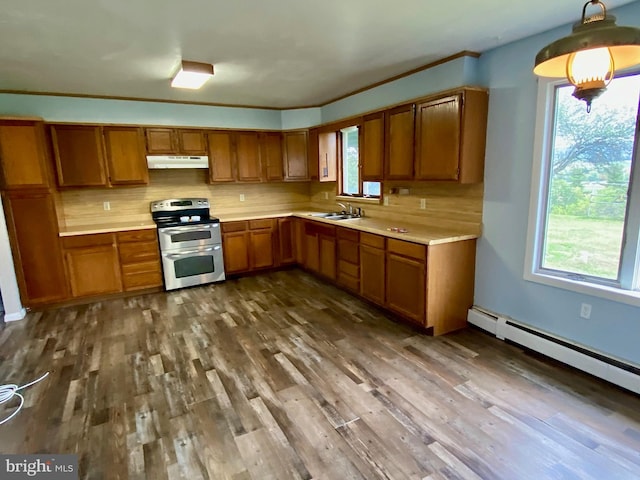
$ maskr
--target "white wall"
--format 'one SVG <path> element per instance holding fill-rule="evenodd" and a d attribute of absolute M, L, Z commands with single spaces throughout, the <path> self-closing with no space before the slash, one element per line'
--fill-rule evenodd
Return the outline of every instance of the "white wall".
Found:
<path fill-rule="evenodd" d="M 2 295 L 5 313 L 5 321 L 10 321 L 22 319 L 25 315 L 25 311 L 22 306 L 19 293 L 9 241 L 4 212 L 2 205 L 2 200 L 0 197 L 0 291 Z"/>

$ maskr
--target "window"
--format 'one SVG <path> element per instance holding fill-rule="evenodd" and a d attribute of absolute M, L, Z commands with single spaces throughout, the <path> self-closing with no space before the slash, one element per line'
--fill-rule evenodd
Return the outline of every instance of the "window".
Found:
<path fill-rule="evenodd" d="M 347 196 L 380 197 L 381 191 L 381 186 L 380 182 L 361 181 L 360 172 L 359 131 L 358 126 L 352 126 L 340 130 L 341 146 L 341 167 L 340 194 Z"/>
<path fill-rule="evenodd" d="M 636 167 L 638 152 L 638 120 L 640 85 L 640 73 L 614 79 L 605 93 L 595 100 L 591 113 L 587 113 L 584 103 L 572 98 L 573 86 L 562 83 L 541 84 L 537 139 L 532 196 L 529 243 L 525 278 L 570 288 L 570 284 L 595 287 L 605 291 L 624 291 L 640 300 L 640 251 L 639 244 L 640 222 L 640 166 Z M 598 294 L 583 288 L 571 288 L 586 293 Z"/>

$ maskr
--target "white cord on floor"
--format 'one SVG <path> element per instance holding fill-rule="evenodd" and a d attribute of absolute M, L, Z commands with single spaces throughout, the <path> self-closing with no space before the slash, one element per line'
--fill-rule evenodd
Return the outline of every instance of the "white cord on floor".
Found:
<path fill-rule="evenodd" d="M 0 421 L 0 425 L 4 424 L 16 415 L 21 409 L 24 403 L 24 398 L 18 391 L 26 388 L 39 382 L 49 375 L 49 372 L 47 372 L 36 380 L 24 385 L 19 387 L 14 384 L 9 384 L 0 386 L 0 404 L 7 402 L 15 396 L 18 396 L 20 399 L 20 404 L 13 413 L 6 418 Z"/>

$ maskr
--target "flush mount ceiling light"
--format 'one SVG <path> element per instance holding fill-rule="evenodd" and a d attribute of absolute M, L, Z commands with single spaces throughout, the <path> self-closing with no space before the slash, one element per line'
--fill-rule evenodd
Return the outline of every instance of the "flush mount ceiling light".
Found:
<path fill-rule="evenodd" d="M 213 76 L 213 65 L 210 64 L 183 60 L 181 63 L 181 67 L 174 77 L 170 85 L 175 88 L 198 89 L 202 87 L 211 76 Z"/>
<path fill-rule="evenodd" d="M 571 34 L 546 46 L 536 55 L 534 73 L 539 76 L 560 78 L 565 77 L 576 87 L 572 96 L 586 102 L 589 113 L 592 101 L 605 91 L 607 86 L 613 78 L 616 70 L 624 69 L 640 63 L 640 28 L 616 25 L 614 16 L 608 14 L 605 6 L 600 0 L 592 0 L 584 4 L 581 21 L 575 23 Z M 589 5 L 599 6 L 601 11 L 587 18 L 586 11 Z"/>

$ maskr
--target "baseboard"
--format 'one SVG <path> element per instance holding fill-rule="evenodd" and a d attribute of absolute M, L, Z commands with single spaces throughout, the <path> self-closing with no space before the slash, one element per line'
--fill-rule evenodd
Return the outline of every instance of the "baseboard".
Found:
<path fill-rule="evenodd" d="M 24 319 L 26 315 L 26 310 L 23 308 L 17 312 L 11 313 L 9 313 L 5 312 L 4 316 L 4 320 L 5 322 L 9 322 L 18 321 Z"/>
<path fill-rule="evenodd" d="M 484 310 L 474 306 L 468 312 L 467 322 L 499 338 L 525 347 L 631 391 L 640 394 L 640 366 L 612 357 L 579 344 L 511 319 Z"/>

